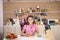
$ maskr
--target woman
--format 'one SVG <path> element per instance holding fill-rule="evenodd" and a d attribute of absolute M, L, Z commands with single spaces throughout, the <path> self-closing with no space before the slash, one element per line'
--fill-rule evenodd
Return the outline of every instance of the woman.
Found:
<path fill-rule="evenodd" d="M 38 28 L 34 21 L 34 19 L 32 15 L 31 15 L 27 17 L 27 24 L 25 24 L 21 33 L 21 35 L 26 36 L 32 36 L 36 33 L 39 33 Z M 25 32 L 25 33 L 24 34 L 24 32 Z"/>

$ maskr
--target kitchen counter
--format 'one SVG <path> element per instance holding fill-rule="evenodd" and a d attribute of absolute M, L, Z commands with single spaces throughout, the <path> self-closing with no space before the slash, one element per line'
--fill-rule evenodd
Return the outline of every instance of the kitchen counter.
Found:
<path fill-rule="evenodd" d="M 60 25 L 55 25 L 57 26 L 51 26 L 51 31 L 53 35 L 55 40 L 60 40 Z"/>
<path fill-rule="evenodd" d="M 60 25 L 53 25 L 55 26 L 50 26 L 53 27 L 60 27 Z"/>
<path fill-rule="evenodd" d="M 18 38 L 12 40 L 47 40 L 45 37 L 41 36 L 40 37 L 36 35 L 34 36 L 29 37 L 21 36 L 18 37 Z M 6 40 L 8 39 L 4 39 L 2 40 Z"/>
<path fill-rule="evenodd" d="M 11 26 L 4 26 L 4 36 L 8 35 L 6 34 L 10 32 L 11 32 L 15 34 L 20 35 L 21 30 L 20 29 L 20 24 L 19 26 L 15 25 Z M 60 25 L 57 25 L 53 26 L 49 26 L 51 27 L 51 31 L 54 38 L 54 39 L 59 40 L 60 38 L 59 39 L 60 35 L 60 30 L 59 32 L 60 28 Z M 44 25 L 39 25 L 38 27 L 40 34 L 43 34 L 41 35 L 45 34 L 44 28 L 45 30 Z M 52 34 L 47 34 L 50 35 Z M 38 37 L 38 39 L 39 39 L 39 38 Z"/>

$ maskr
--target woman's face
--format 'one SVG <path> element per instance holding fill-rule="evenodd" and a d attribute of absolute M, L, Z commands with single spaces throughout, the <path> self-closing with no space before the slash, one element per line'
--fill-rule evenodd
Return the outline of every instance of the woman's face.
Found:
<path fill-rule="evenodd" d="M 32 24 L 33 23 L 33 19 L 34 18 L 30 17 L 28 19 L 29 24 Z"/>

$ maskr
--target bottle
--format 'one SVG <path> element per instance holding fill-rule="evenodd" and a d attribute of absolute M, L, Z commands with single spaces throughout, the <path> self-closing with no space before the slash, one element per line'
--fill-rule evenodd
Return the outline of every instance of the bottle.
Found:
<path fill-rule="evenodd" d="M 37 6 L 37 12 L 40 12 L 40 8 L 41 7 Z"/>

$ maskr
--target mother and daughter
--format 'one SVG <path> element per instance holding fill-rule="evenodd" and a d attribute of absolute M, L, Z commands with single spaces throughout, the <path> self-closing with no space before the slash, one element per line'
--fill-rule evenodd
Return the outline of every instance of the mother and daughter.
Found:
<path fill-rule="evenodd" d="M 27 17 L 26 23 L 23 27 L 22 32 L 21 30 L 21 35 L 26 36 L 31 36 L 35 35 L 36 32 L 38 35 L 39 31 L 38 28 L 34 21 L 34 17 L 31 15 Z"/>

